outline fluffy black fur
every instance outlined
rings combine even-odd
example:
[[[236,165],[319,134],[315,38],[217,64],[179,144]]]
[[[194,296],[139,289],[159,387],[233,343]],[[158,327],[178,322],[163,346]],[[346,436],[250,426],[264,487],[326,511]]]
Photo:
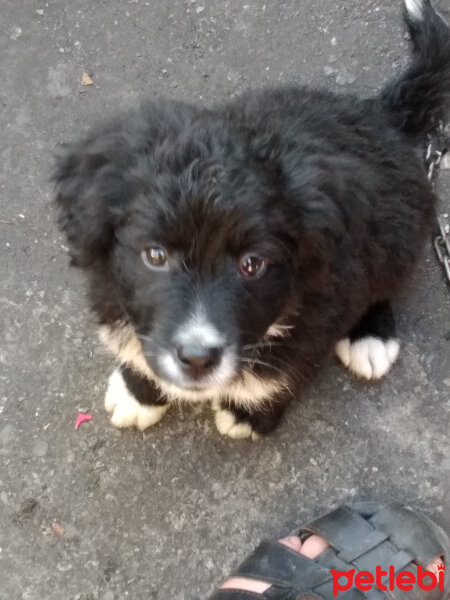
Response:
[[[420,153],[426,131],[448,112],[450,91],[450,33],[447,26],[426,0],[421,2],[421,19],[405,14],[414,47],[411,66],[400,79],[388,85],[379,96],[368,100],[295,86],[251,92],[211,110],[169,100],[149,102],[96,128],[59,158],[55,175],[60,226],[67,236],[74,265],[83,268],[89,280],[91,304],[101,323],[112,332],[129,324],[141,342],[143,353],[157,384],[131,362],[124,370],[125,381],[141,403],[161,402],[160,383],[171,380],[158,362],[161,352],[173,353],[173,335],[200,302],[209,320],[226,338],[225,346],[233,349],[237,359],[232,381],[244,381],[243,373],[248,370],[264,382],[281,381],[290,388],[252,406],[224,390],[223,404],[233,412],[237,423],[248,423],[261,434],[273,428],[286,404],[304,382],[309,381],[337,341],[358,330],[358,323],[369,310],[369,322],[377,321],[375,305],[384,306],[406,285],[429,233],[435,202]],[[238,273],[238,261],[246,252],[268,260],[267,272],[259,279],[246,279]],[[153,243],[166,249],[170,270],[162,272],[149,270],[141,259],[141,251]],[[284,325],[284,337],[267,337],[273,323]]]

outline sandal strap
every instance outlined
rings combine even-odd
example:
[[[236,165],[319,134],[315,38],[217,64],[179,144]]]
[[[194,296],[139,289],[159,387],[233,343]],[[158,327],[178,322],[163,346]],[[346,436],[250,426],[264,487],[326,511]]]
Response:
[[[330,598],[332,587],[332,576],[329,568],[298,553],[278,542],[270,541],[263,541],[249,557],[232,573],[231,577],[244,577],[256,580],[265,581],[273,587],[261,596],[264,598],[275,598],[279,600],[319,599]],[[364,594],[356,589],[352,589],[340,595],[341,600],[364,600]],[[322,588],[327,594],[322,596]]]
[[[417,578],[418,565],[426,566],[435,556],[442,556],[445,565],[449,563],[450,543],[447,536],[436,524],[420,513],[395,503],[376,507],[367,512],[362,508],[343,506],[303,526],[297,531],[318,535],[325,539],[331,546],[313,561],[278,542],[263,541],[231,576],[248,578],[267,582],[271,587],[263,595],[235,590],[218,590],[210,600],[251,600],[261,598],[268,600],[333,600],[333,576],[330,569],[347,572],[354,569],[355,574],[365,570],[375,575],[377,566],[388,573],[380,582],[386,586],[392,570],[396,574],[401,571],[408,571]],[[339,591],[339,600],[440,600],[445,597],[438,589],[424,593],[417,585],[412,590],[402,591],[398,588],[381,591],[375,588],[367,592],[352,588],[347,591]]]
[[[370,524],[378,530],[386,533],[393,544],[408,551],[416,557],[418,563],[424,566],[428,564],[437,556],[442,556],[448,561],[449,557],[447,556],[448,550],[444,545],[443,540],[439,540],[436,534],[435,527],[424,515],[410,508],[397,503],[391,503],[384,506],[369,519]]]
[[[281,586],[291,586],[300,592],[312,589],[331,578],[329,569],[324,567],[278,542],[272,541],[263,541],[249,557],[231,574],[236,577],[245,577],[264,581]]]
[[[355,511],[347,506],[342,506],[302,527],[302,531],[306,531],[320,536],[326,540],[337,552],[337,556],[344,561],[351,563],[358,557],[364,554],[377,546],[389,538],[389,534],[377,529]]]

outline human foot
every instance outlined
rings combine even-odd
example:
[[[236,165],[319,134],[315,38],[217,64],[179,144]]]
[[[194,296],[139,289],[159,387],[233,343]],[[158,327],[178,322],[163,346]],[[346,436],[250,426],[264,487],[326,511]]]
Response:
[[[280,543],[294,551],[310,559],[315,559],[330,546],[323,537],[312,535],[303,542],[296,536],[290,536],[279,540]],[[239,590],[253,592],[259,594],[263,594],[273,586],[263,581],[254,580],[246,578],[229,578],[222,584],[221,589]],[[426,565],[426,570],[431,572],[437,576],[439,573],[443,560],[441,556],[437,556],[430,562]]]
[[[445,578],[445,566],[449,562],[450,542],[445,533],[432,521],[416,511],[398,504],[379,505],[375,503],[361,503],[352,508],[344,506],[302,527],[297,535],[292,535],[277,542],[263,542],[253,554],[224,583],[218,592],[212,596],[212,600],[241,600],[253,598],[270,598],[274,600],[289,598],[315,598],[327,600],[336,597],[336,591],[349,591],[350,597],[360,600],[367,598],[396,598],[399,593],[405,600],[410,596],[407,592],[411,590],[412,597],[416,597],[419,589],[421,600],[443,600],[449,585],[448,574]],[[390,590],[396,592],[387,596],[383,592],[392,583]],[[404,577],[409,578],[409,587],[402,587]],[[367,588],[367,577],[371,578],[371,587]],[[376,595],[366,594],[365,590],[373,590]]]

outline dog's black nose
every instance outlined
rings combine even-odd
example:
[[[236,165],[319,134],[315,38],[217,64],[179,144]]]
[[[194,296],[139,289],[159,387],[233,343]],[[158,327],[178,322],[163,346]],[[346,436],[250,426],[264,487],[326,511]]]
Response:
[[[222,350],[217,347],[210,347],[199,345],[185,345],[177,347],[177,356],[181,363],[197,374],[200,374],[212,368],[218,364],[221,358]]]

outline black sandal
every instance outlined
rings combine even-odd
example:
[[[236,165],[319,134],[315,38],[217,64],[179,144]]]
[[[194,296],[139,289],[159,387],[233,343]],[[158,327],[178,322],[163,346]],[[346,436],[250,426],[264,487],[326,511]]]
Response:
[[[336,598],[343,600],[444,600],[449,590],[449,575],[444,568],[449,566],[450,542],[446,533],[430,519],[415,510],[396,503],[381,505],[377,503],[360,503],[351,507],[343,506],[303,526],[293,533],[303,540],[316,533],[331,545],[313,561],[278,542],[265,541],[227,579],[237,577],[263,581],[272,586],[266,592],[259,594],[252,592],[227,589],[219,590],[211,596],[209,600],[312,600],[316,599],[329,600]],[[437,557],[442,557],[442,568],[438,575],[426,576],[421,582],[421,574],[428,564]],[[386,574],[379,573],[380,589],[375,583],[377,568]],[[341,575],[337,572],[347,572],[354,569],[353,576]],[[410,590],[404,577],[409,581],[409,587],[414,579],[415,583]],[[396,576],[405,573],[402,580]]]

